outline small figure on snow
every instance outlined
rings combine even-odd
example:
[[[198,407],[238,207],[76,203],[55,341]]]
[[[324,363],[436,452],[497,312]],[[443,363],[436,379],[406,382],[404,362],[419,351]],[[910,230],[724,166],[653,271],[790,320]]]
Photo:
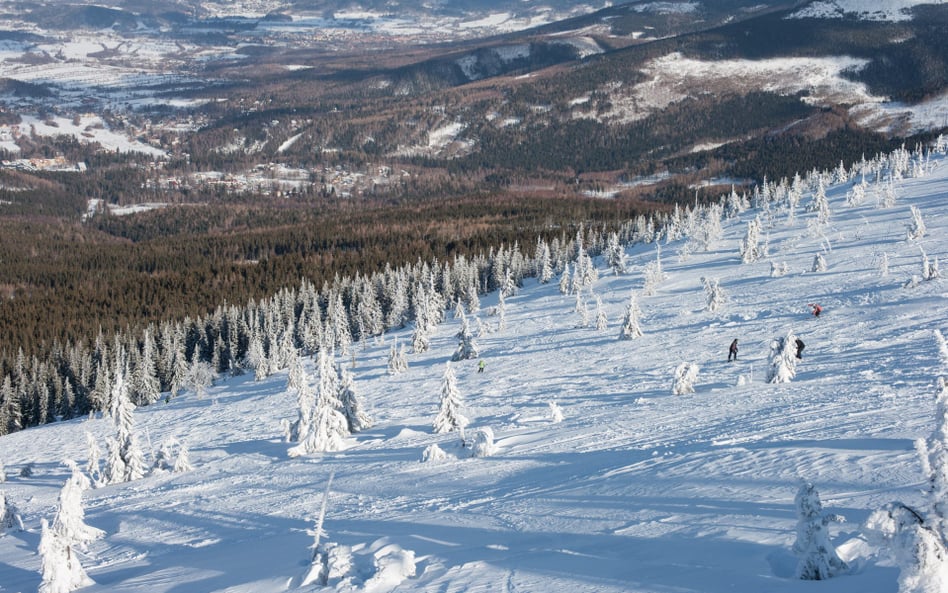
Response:
[[[802,359],[802,351],[804,350],[805,346],[804,342],[800,339],[798,337],[795,341],[796,347],[796,358]]]
[[[483,373],[486,366],[486,363],[482,358],[479,362],[478,369],[477,373]]]
[[[812,309],[812,313],[814,317],[819,317],[822,311],[822,307],[817,303],[809,303],[811,304],[806,305]]]
[[[730,345],[729,349],[728,362],[732,361],[732,359],[736,361],[738,354],[738,339],[734,339]]]

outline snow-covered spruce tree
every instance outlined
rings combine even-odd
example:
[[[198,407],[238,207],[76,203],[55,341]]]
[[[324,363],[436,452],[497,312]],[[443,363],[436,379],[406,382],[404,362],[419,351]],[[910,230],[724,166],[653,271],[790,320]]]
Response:
[[[101,450],[93,434],[87,431],[86,437],[88,456],[86,467],[86,471],[93,485],[97,486],[104,483],[104,478],[101,466]]]
[[[635,292],[631,291],[630,298],[626,310],[625,316],[623,320],[622,329],[620,330],[619,339],[635,339],[644,335],[640,327],[639,320],[641,312],[638,306]]]
[[[853,207],[860,205],[865,199],[866,191],[869,186],[864,177],[863,177],[859,183],[855,183],[847,194],[846,202],[848,206]]]
[[[589,327],[589,313],[586,300],[581,292],[576,292],[575,300],[574,311],[578,316],[576,327],[580,328]]]
[[[923,248],[921,251],[922,255],[922,278],[927,281],[935,280],[940,277],[940,271],[937,257],[933,259],[929,259]]]
[[[608,319],[604,310],[602,303],[601,297],[597,295],[596,298],[596,329],[599,331],[603,331],[607,329],[608,325]]]
[[[723,308],[727,301],[727,294],[721,286],[717,278],[702,277],[706,298],[706,309],[710,312],[717,312]]]
[[[68,545],[76,547],[84,551],[89,543],[104,536],[104,531],[91,527],[84,522],[84,511],[82,505],[82,493],[90,487],[89,480],[72,460],[64,462],[71,471],[71,475],[65,483],[60,493],[57,511],[51,528],[59,534]]]
[[[548,402],[551,423],[557,423],[562,422],[564,418],[561,407],[554,401]]]
[[[564,266],[562,274],[561,274],[558,286],[559,287],[559,291],[562,295],[566,295],[570,294],[572,284],[569,266],[568,262]]]
[[[656,260],[645,265],[644,270],[644,280],[642,293],[647,296],[654,295],[657,287],[665,278],[661,263],[661,256],[659,247]]]
[[[793,332],[789,331],[785,337],[781,338],[776,338],[771,342],[770,365],[767,376],[767,382],[774,384],[791,382],[795,375],[797,346],[796,344],[797,338]]]
[[[456,336],[459,340],[458,346],[452,356],[451,361],[458,361],[479,358],[479,349],[469,325],[467,317],[462,316],[461,323],[461,327]]]
[[[813,195],[812,201],[807,210],[817,213],[817,224],[821,226],[828,224],[830,217],[830,209],[828,200],[822,175],[818,179],[818,186]]]
[[[462,430],[468,423],[468,419],[460,412],[463,404],[462,396],[458,388],[456,377],[450,362],[448,362],[442,379],[439,411],[433,423],[434,433],[444,433],[456,430]]]
[[[414,307],[415,326],[411,337],[412,343],[412,348],[414,353],[422,353],[427,351],[430,346],[430,328],[432,324],[428,310],[428,300],[422,288],[418,288],[419,292],[416,296]]]
[[[927,479],[928,486],[925,492],[928,500],[927,524],[941,537],[943,543],[948,545],[948,386],[941,376],[938,381],[939,389],[936,400],[936,410],[935,427],[931,435],[926,439],[918,439],[915,444],[921,460],[923,471]]]
[[[934,334],[939,351],[939,355],[943,366],[948,368],[948,342],[940,330],[934,329]]]
[[[908,225],[907,238],[910,241],[915,241],[921,239],[925,234],[927,230],[920,211],[915,205],[911,205],[910,208],[912,216],[912,222]]]
[[[495,310],[495,312],[498,318],[498,330],[502,330],[506,329],[506,300],[503,291],[498,292],[498,304]]]
[[[788,268],[787,263],[783,262],[778,263],[774,261],[771,261],[771,266],[770,277],[780,277],[786,275]]]
[[[158,470],[177,473],[189,471],[193,468],[190,462],[188,448],[174,437],[169,437],[162,442],[155,456],[155,461],[153,467]]]
[[[760,244],[761,238],[761,223],[759,217],[755,217],[755,219],[748,222],[747,230],[744,238],[741,243],[740,252],[743,263],[753,263],[757,261],[765,255]]]
[[[811,268],[811,272],[823,272],[827,270],[827,263],[822,253],[817,253],[814,257],[813,263]]]
[[[142,478],[145,474],[145,467],[144,456],[138,442],[135,430],[133,413],[135,408],[129,397],[127,385],[123,372],[119,370],[113,384],[113,418],[117,431],[116,442],[117,448],[116,452],[122,463],[112,467],[114,459],[110,454],[108,475],[111,483],[136,480]]]
[[[673,395],[682,395],[695,392],[695,384],[699,370],[699,368],[696,364],[688,362],[683,362],[676,367],[672,390]]]
[[[848,566],[838,555],[830,539],[827,527],[830,522],[842,522],[843,518],[837,515],[829,514],[824,511],[818,492],[811,483],[802,483],[796,495],[795,502],[798,517],[796,540],[793,545],[793,551],[798,558],[796,577],[805,580],[825,580],[841,574],[848,570]]]
[[[483,427],[474,431],[471,448],[471,457],[478,458],[488,457],[494,454],[496,450],[493,431],[488,427]]]
[[[21,516],[19,511],[12,501],[6,495],[1,489],[0,491],[0,536],[6,531],[13,529],[20,531],[24,531],[24,527]]]
[[[879,547],[890,552],[900,569],[898,581],[899,593],[942,593],[948,589],[948,550],[941,535],[931,528],[919,512],[898,501],[886,504],[882,509],[873,512],[867,520],[863,528],[868,540]]]
[[[605,258],[607,264],[615,275],[625,274],[627,270],[625,250],[622,245],[619,239],[618,233],[614,232],[609,235],[606,248]]]
[[[198,350],[196,348],[188,368],[187,374],[183,383],[183,387],[192,390],[198,398],[203,398],[207,393],[207,389],[213,385],[215,376],[215,372],[211,364],[200,359]]]
[[[68,593],[77,589],[95,584],[93,580],[89,578],[79,562],[78,555],[67,540],[47,523],[45,517],[41,522],[41,537],[38,549],[41,559],[41,571],[42,579],[37,593]]]
[[[317,382],[314,405],[308,426],[300,426],[298,445],[289,449],[289,456],[294,457],[320,452],[339,451],[343,446],[345,437],[349,435],[347,419],[341,411],[342,405],[338,396],[338,388],[339,380],[337,372],[331,361],[331,356],[324,347],[317,353]]]
[[[342,412],[346,419],[349,432],[354,433],[360,432],[372,426],[373,422],[371,418],[365,413],[364,408],[355,386],[355,379],[353,373],[348,370],[337,367],[337,370],[340,377],[339,384],[339,392],[338,397],[342,407]]]
[[[544,240],[538,238],[538,244],[535,257],[536,275],[541,284],[546,284],[550,282],[554,275],[554,270],[553,263],[549,246]]]
[[[387,368],[390,375],[395,375],[405,371],[408,369],[408,362],[404,345],[399,347],[396,337],[391,347],[389,353]]]

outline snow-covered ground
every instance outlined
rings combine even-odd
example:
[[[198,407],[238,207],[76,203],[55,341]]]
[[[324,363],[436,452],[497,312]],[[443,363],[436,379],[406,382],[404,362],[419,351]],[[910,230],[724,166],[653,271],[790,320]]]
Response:
[[[427,353],[410,355],[407,372],[388,375],[387,355],[393,339],[408,343],[410,330],[396,332],[341,359],[356,375],[357,389],[376,424],[348,441],[345,451],[291,459],[279,422],[297,416],[285,371],[256,383],[250,375],[220,380],[203,398],[190,393],[134,412],[142,443],[151,452],[171,436],[189,444],[193,469],[90,490],[83,495],[87,523],[106,532],[79,558],[93,581],[89,593],[262,593],[320,588],[299,585],[309,566],[312,529],[332,474],[323,540],[341,545],[357,576],[330,583],[329,591],[655,592],[813,591],[816,583],[794,579],[795,495],[803,479],[815,484],[827,509],[846,518],[828,529],[850,571],[821,586],[834,592],[895,593],[899,568],[863,536],[862,524],[873,510],[894,499],[923,507],[923,471],[912,441],[929,436],[934,428],[936,377],[947,372],[933,332],[948,332],[945,279],[904,285],[921,271],[921,249],[931,258],[948,259],[948,162],[924,176],[897,182],[895,206],[883,207],[871,190],[858,207],[845,204],[850,183],[829,188],[831,220],[821,228],[801,206],[792,222],[779,210],[765,228],[770,257],[743,265],[737,250],[755,210],[725,222],[723,235],[707,251],[687,249],[681,240],[660,245],[665,278],[652,296],[639,293],[643,338],[617,339],[630,292],[642,290],[644,268],[659,256],[655,244],[629,247],[629,273],[612,276],[602,263],[592,291],[601,297],[609,324],[603,332],[596,329],[594,297],[588,295],[591,324],[581,328],[574,298],[530,279],[518,295],[506,298],[506,328],[488,314],[498,295],[484,296],[480,317],[495,329],[478,340],[487,371],[478,374],[476,359],[454,364],[470,428],[492,428],[497,449],[491,457],[469,459],[456,433],[432,434],[446,362],[456,347],[457,319],[438,326]],[[21,512],[26,529],[0,535],[0,592],[34,592],[40,583],[40,520],[51,519],[68,472],[62,460],[87,461],[86,432],[101,440],[115,431],[108,419],[92,418],[47,425],[0,437],[0,454],[7,480],[0,488]],[[775,385],[764,382],[770,341],[792,330],[807,343],[793,382]],[[700,366],[694,394],[672,395],[673,373],[682,361]],[[702,278],[717,278],[729,297],[719,312],[707,312]],[[919,208],[929,232],[919,240],[907,240],[910,204]],[[440,461],[421,461],[426,448],[435,443],[448,454]],[[740,339],[739,361],[726,362],[728,343]],[[819,252],[829,264],[825,272],[810,271]],[[787,274],[772,278],[770,262],[787,265]],[[819,319],[807,313],[813,301],[825,307]],[[550,403],[562,410],[563,420],[554,422]],[[34,464],[32,477],[19,475],[25,465]]]

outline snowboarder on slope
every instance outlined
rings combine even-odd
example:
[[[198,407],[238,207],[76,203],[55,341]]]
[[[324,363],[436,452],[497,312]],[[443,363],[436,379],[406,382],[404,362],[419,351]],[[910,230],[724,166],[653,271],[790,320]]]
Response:
[[[729,349],[728,362],[732,361],[733,356],[733,360],[737,360],[738,350],[738,339],[734,339],[730,345]]]
[[[807,305],[812,309],[812,313],[815,317],[819,317],[822,311],[822,307],[819,304],[815,303],[811,303]]]
[[[802,359],[802,352],[805,347],[804,343],[801,339],[797,338],[795,342],[797,350],[796,351],[796,358]]]
[[[476,372],[480,373],[484,372],[484,370],[486,366],[486,362],[482,359],[481,359],[478,366],[478,371]]]

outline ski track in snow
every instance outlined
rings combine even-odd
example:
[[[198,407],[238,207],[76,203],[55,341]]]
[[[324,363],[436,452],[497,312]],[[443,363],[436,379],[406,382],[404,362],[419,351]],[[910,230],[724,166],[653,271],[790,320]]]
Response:
[[[651,296],[638,294],[644,337],[620,342],[619,327],[630,290],[642,288],[642,269],[657,256],[654,244],[628,247],[630,273],[614,277],[601,262],[595,289],[610,319],[607,331],[576,327],[575,298],[532,280],[506,303],[506,328],[477,339],[488,370],[477,374],[475,360],[454,364],[470,427],[492,427],[498,450],[491,458],[469,459],[456,436],[431,434],[444,364],[456,346],[457,319],[438,326],[427,353],[409,355],[409,371],[393,377],[385,372],[391,337],[354,348],[357,389],[377,424],[350,439],[344,452],[289,459],[279,420],[295,417],[296,397],[286,391],[286,371],[254,383],[252,376],[221,379],[202,400],[191,394],[135,411],[140,443],[149,452],[170,435],[188,443],[194,470],[89,490],[84,497],[87,523],[108,533],[80,557],[94,584],[88,593],[266,593],[287,590],[308,568],[313,525],[329,475],[335,473],[325,525],[328,540],[355,548],[390,543],[415,553],[417,574],[404,580],[385,576],[368,585],[339,583],[337,591],[511,592],[810,592],[814,584],[794,579],[795,493],[802,478],[816,484],[827,509],[848,519],[831,527],[835,543],[850,551],[853,573],[832,580],[833,592],[897,592],[897,570],[862,543],[859,527],[871,511],[894,499],[919,504],[923,477],[913,441],[932,433],[936,376],[944,371],[932,330],[948,331],[945,280],[902,287],[921,267],[919,245],[933,258],[948,261],[948,162],[926,176],[900,181],[896,206],[881,209],[870,194],[857,208],[844,204],[851,183],[828,188],[832,217],[823,234],[813,233],[805,195],[792,226],[781,212],[767,229],[771,258],[741,265],[738,248],[754,209],[724,223],[724,235],[708,249],[680,258],[683,240],[660,246],[666,279]],[[86,460],[85,431],[102,440],[113,431],[108,419],[88,418],[37,427],[0,438],[0,456],[8,478],[0,487],[19,507],[28,530],[0,535],[0,591],[35,591],[40,582],[39,519],[51,519],[67,472],[62,459]],[[792,329],[807,345],[793,382],[777,386],[764,383],[770,341]],[[695,394],[670,395],[674,368],[685,360],[700,366]],[[702,276],[717,277],[729,297],[722,311],[706,312]],[[918,243],[905,239],[910,203],[919,206],[929,232]],[[449,454],[447,460],[421,463],[422,450],[435,442]],[[810,272],[814,255],[825,250],[828,271]],[[740,338],[739,361],[726,363],[727,344]],[[786,276],[770,278],[770,260],[788,264]],[[806,304],[819,301],[826,310],[819,319],[809,316]],[[483,296],[481,318],[496,326],[486,313],[498,296]],[[548,405],[557,402],[565,420],[552,423]],[[889,274],[881,276],[876,258],[888,254]],[[19,477],[19,467],[34,461],[35,476]],[[410,329],[394,333],[406,344]]]

